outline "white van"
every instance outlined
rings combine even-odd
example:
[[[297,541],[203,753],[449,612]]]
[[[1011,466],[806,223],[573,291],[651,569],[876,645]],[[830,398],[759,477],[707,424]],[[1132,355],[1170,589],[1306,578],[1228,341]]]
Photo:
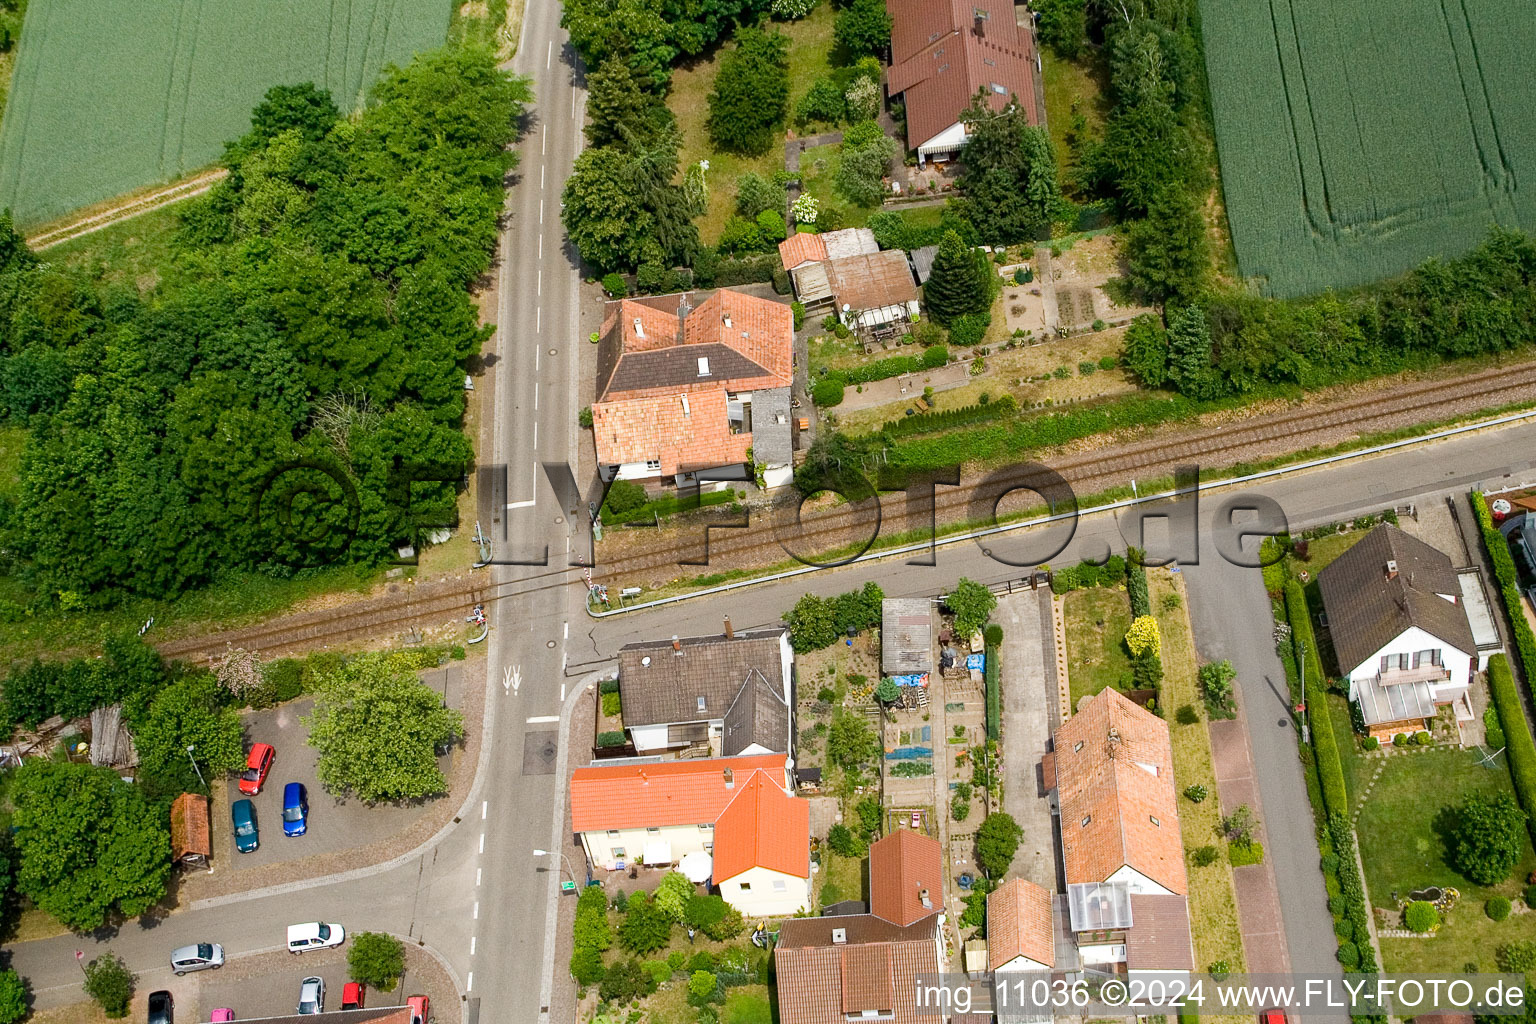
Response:
[[[344,928],[339,924],[316,923],[290,925],[287,930],[287,948],[290,953],[298,954],[311,950],[333,947],[341,944],[345,938]]]

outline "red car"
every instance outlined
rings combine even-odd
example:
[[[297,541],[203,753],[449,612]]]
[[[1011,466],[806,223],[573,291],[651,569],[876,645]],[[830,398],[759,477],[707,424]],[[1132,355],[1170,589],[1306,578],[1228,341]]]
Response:
[[[264,743],[255,743],[249,752],[246,769],[240,774],[239,791],[249,795],[258,795],[265,781],[275,758],[275,750],[271,745]]]
[[[411,1024],[426,1024],[429,1013],[429,1001],[426,995],[413,995],[408,998],[407,1005],[411,1011]]]
[[[341,1010],[365,1008],[365,998],[366,990],[364,985],[358,982],[349,982],[344,985],[342,999]]]

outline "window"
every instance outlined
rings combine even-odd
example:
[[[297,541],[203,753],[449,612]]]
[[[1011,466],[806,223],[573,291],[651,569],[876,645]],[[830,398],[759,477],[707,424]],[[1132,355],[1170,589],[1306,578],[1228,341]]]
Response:
[[[709,357],[697,357],[698,376],[704,377],[710,375]]]
[[[713,831],[714,827],[715,827],[713,823],[706,823],[700,825],[700,829],[708,831]]]
[[[772,885],[774,892],[787,892],[787,883],[782,879],[774,879]]]
[[[661,467],[661,463],[659,459],[648,459],[645,464],[647,470],[660,472]]]
[[[697,708],[698,712],[704,712],[706,709],[706,698],[703,696],[697,696]]]
[[[996,63],[995,59],[987,57],[982,59],[985,65],[995,67]]]
[[[993,82],[990,87],[992,92],[999,95],[1006,95],[1007,89],[999,83]]]
[[[939,49],[935,50],[932,55],[935,60],[943,56],[945,49],[940,47]]]
[[[751,890],[751,884],[747,882],[742,882],[738,884],[740,889],[743,892]]]
[[[713,843],[705,843],[703,847],[705,853],[712,855],[713,849]]]
[[[617,838],[619,834],[619,830],[608,830],[607,834],[609,838]]]
[[[1438,648],[1415,652],[1413,656],[1413,667],[1417,668],[1421,667],[1440,666],[1441,662],[1441,652]]]
[[[614,860],[619,860],[626,859],[626,850],[624,846],[611,847],[611,854]]]
[[[1091,823],[1091,814],[1083,817],[1081,824],[1084,828]]]
[[[660,830],[659,827],[648,827],[645,831],[649,834],[659,834]]]
[[[1149,815],[1149,819],[1151,823],[1155,826],[1160,827],[1160,822],[1158,818],[1154,816]]]
[[[1080,752],[1084,745],[1084,741],[1079,741],[1075,743],[1073,748],[1074,752]]]

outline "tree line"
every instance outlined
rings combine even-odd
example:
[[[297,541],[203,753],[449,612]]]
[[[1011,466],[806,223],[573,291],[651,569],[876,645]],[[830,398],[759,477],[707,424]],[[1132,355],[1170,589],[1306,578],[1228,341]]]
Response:
[[[93,283],[37,258],[6,220],[0,226],[0,420],[28,428],[18,492],[0,503],[0,569],[25,581],[43,606],[103,607],[131,595],[169,598],[233,569],[283,573],[325,562],[375,563],[411,534],[411,515],[452,513],[457,480],[472,462],[472,446],[462,432],[464,366],[487,338],[467,289],[490,265],[519,116],[532,95],[527,84],[500,71],[486,52],[443,50],[383,71],[360,114],[345,118],[329,94],[311,84],[274,87],[254,109],[249,132],[225,147],[227,178],[185,210],[159,283],[146,291]],[[436,481],[401,487],[402,475],[425,463]]]

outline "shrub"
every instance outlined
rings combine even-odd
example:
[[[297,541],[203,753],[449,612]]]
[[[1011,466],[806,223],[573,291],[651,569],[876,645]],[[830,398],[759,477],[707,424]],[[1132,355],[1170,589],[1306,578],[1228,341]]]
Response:
[[[601,1000],[626,1004],[651,992],[657,983],[653,974],[642,967],[638,960],[632,958],[616,962],[607,968],[598,990]],[[665,962],[661,962],[670,976],[671,968]]]
[[[610,678],[599,681],[599,691],[602,694],[615,693],[620,693],[619,679],[615,678]]]
[[[616,273],[608,273],[602,279],[602,285],[606,293],[613,298],[619,298],[628,295],[628,287],[623,275]]]
[[[1228,660],[1204,664],[1200,667],[1198,675],[1200,685],[1209,717],[1213,719],[1230,719],[1235,717],[1234,683],[1235,671]]]
[[[609,692],[601,694],[602,712],[605,717],[616,717],[621,715],[622,708],[621,695],[617,692]]]
[[[924,368],[932,369],[946,366],[949,360],[949,353],[946,345],[932,345],[925,349],[922,356],[922,364]]]
[[[1536,884],[1526,886],[1523,892],[1523,897],[1527,906],[1532,909],[1536,909]]]
[[[28,1015],[32,997],[28,981],[19,975],[15,969],[7,968],[0,972],[0,1024],[14,1024]]]
[[[86,993],[100,1005],[108,1018],[119,1018],[127,1016],[137,978],[121,958],[114,953],[108,952],[89,961],[84,968],[85,979],[84,986]]]
[[[1536,969],[1536,940],[1527,939],[1501,946],[1497,949],[1495,959],[1500,970],[1512,973],[1523,973]]]
[[[1340,939],[1351,939],[1354,933],[1352,921],[1346,918],[1334,922],[1334,931],[1336,936]]]
[[[626,891],[621,888],[616,890],[612,898],[612,905],[614,909],[621,913],[626,912],[629,896]]]
[[[804,304],[797,300],[791,303],[791,307],[793,318],[793,329],[798,332],[803,326],[806,314],[806,310]]]
[[[972,347],[980,344],[984,340],[992,320],[990,311],[976,314],[968,314],[956,317],[949,324],[949,342],[958,347]]]
[[[1339,864],[1339,859],[1337,855],[1331,852],[1323,854],[1320,859],[1320,868],[1324,874],[1330,876],[1335,875],[1338,870]]]
[[[1149,615],[1141,615],[1133,620],[1125,636],[1125,643],[1133,658],[1139,658],[1147,655],[1159,656],[1161,643],[1159,628],[1155,619]]]
[[[1427,731],[1421,730],[1414,735],[1413,739],[1414,745],[1425,746],[1429,746],[1433,742],[1431,734]]]
[[[1408,734],[1399,733],[1393,737],[1393,745],[1400,748],[1408,745],[1410,741]]]
[[[1506,792],[1492,797],[1474,794],[1455,808],[1450,840],[1452,862],[1465,877],[1481,885],[1492,886],[1506,879],[1520,858],[1525,840],[1526,815]]]
[[[1432,903],[1420,900],[1409,903],[1404,912],[1404,923],[1409,930],[1418,933],[1428,933],[1438,926],[1440,920],[1438,911]]]
[[[624,746],[626,741],[623,731],[606,731],[599,734],[596,739],[595,746],[600,748],[617,747]]]
[[[1197,804],[1203,802],[1209,795],[1207,787],[1202,784],[1192,784],[1184,789],[1183,794],[1189,800]]]
[[[1205,845],[1191,851],[1191,859],[1196,867],[1206,867],[1215,863],[1219,858],[1219,852],[1214,845]]]
[[[1511,902],[1507,897],[1497,896],[1488,900],[1485,904],[1485,913],[1492,920],[1496,922],[1502,922],[1510,916],[1512,909]]]
[[[1080,375],[1085,376],[1091,375],[1097,371],[1097,364],[1093,361],[1083,361],[1078,364],[1078,370]]]
[[[1192,725],[1196,724],[1200,721],[1198,713],[1193,705],[1185,704],[1178,708],[1176,714],[1176,721],[1182,725]]]
[[[392,991],[405,970],[404,947],[400,940],[389,934],[373,932],[364,932],[354,936],[349,944],[347,959],[350,978],[372,988],[388,991]]]
[[[694,884],[678,871],[670,871],[662,879],[655,890],[652,899],[655,907],[676,923],[684,923],[687,906],[697,893]]]
[[[1373,751],[1378,749],[1380,745],[1380,741],[1378,737],[1374,736],[1366,736],[1362,741],[1363,748],[1367,751]]]
[[[1118,364],[1118,360],[1113,356],[1104,356],[1098,362],[1099,369],[1104,370],[1110,370],[1115,368]]]
[[[604,510],[616,514],[623,514],[637,510],[647,502],[647,496],[643,487],[635,482],[626,480],[616,480],[611,484],[604,501]]]
[[[983,633],[985,646],[996,647],[1002,643],[1004,636],[1002,628],[999,624],[994,623],[990,623],[984,627]]]
[[[674,966],[678,969],[685,969],[690,973],[697,971],[714,971],[716,966],[715,958],[709,951],[700,951],[689,957],[682,951],[677,951],[668,958],[676,957],[677,961]]]
[[[1009,814],[996,812],[984,819],[976,835],[976,863],[991,877],[1001,877],[1008,870],[1024,832]]]
[[[718,992],[719,984],[716,975],[712,972],[700,970],[693,972],[689,980],[688,988],[689,994],[689,1002],[695,1005],[713,1000]]]
[[[828,834],[828,846],[836,853],[847,858],[858,858],[863,856],[866,850],[864,840],[845,825],[840,823],[832,825]]]
[[[637,894],[629,902],[628,909],[619,927],[618,937],[621,946],[629,952],[642,955],[660,949],[668,942],[672,926],[672,920],[649,900]]]
[[[830,376],[814,383],[811,390],[811,397],[814,404],[821,408],[832,408],[843,402],[845,384],[844,380],[837,376]]]
[[[1344,941],[1339,944],[1336,954],[1337,961],[1348,971],[1357,968],[1360,962],[1360,952],[1354,941]]]
[[[969,799],[962,799],[957,793],[952,800],[951,807],[952,819],[958,822],[963,821],[969,816],[971,807]]]

